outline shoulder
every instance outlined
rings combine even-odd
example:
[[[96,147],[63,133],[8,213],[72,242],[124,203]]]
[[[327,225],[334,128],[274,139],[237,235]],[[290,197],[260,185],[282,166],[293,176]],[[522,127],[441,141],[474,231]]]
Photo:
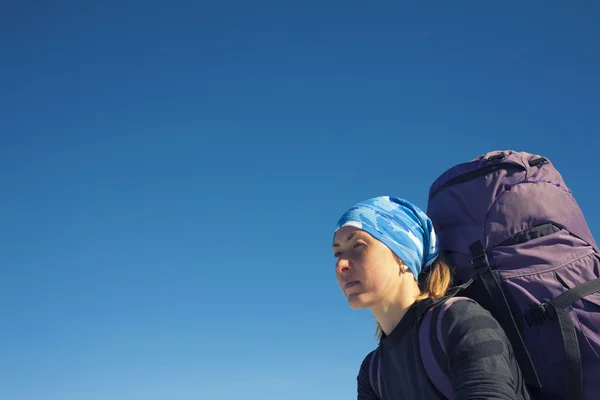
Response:
[[[375,386],[374,379],[378,372],[375,368],[378,368],[374,361],[378,354],[379,347],[372,351],[363,359],[357,379],[357,398],[360,400],[376,400],[379,398],[374,391]]]
[[[438,320],[437,332],[442,334],[445,351],[448,358],[448,366],[454,390],[454,398],[516,399],[515,394],[522,383],[522,377],[516,363],[509,341],[500,325],[488,311],[475,301],[464,298],[452,298],[439,305],[444,309],[443,317]]]
[[[364,373],[368,374],[370,369],[372,369],[376,358],[378,354],[379,347],[377,347],[366,355],[363,360],[360,367],[360,374]]]
[[[365,356],[361,364],[357,378],[358,382],[359,388],[360,389],[366,390],[367,388],[371,388],[371,381],[373,377],[377,372],[376,368],[378,368],[377,362],[378,354],[379,346]]]
[[[469,298],[459,297],[451,298],[440,305],[444,326],[453,325],[465,325],[466,328],[493,328],[491,329],[499,328],[499,325],[489,311],[484,308],[475,301]]]
[[[444,336],[444,341],[446,345],[452,343],[454,351],[463,346],[463,352],[468,346],[473,351],[487,346],[487,350],[493,353],[503,353],[509,350],[507,345],[508,341],[503,330],[497,321],[490,312],[473,300],[466,298],[453,298],[440,305],[441,309],[440,313],[441,317],[438,321],[438,332]]]

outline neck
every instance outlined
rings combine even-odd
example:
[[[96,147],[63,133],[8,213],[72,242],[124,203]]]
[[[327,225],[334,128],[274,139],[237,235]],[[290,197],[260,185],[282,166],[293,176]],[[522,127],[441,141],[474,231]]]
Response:
[[[413,279],[412,282],[404,285],[400,285],[397,292],[387,298],[383,298],[375,305],[370,308],[375,318],[381,327],[386,336],[390,334],[403,318],[407,311],[415,302],[419,294],[418,286]]]

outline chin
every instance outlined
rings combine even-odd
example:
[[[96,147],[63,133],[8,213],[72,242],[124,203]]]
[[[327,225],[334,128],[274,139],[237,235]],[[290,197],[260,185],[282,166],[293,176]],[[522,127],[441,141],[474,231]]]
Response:
[[[371,302],[366,299],[364,295],[365,294],[353,294],[349,296],[348,295],[347,299],[349,307],[354,310],[358,310],[362,309],[367,308],[370,306]]]

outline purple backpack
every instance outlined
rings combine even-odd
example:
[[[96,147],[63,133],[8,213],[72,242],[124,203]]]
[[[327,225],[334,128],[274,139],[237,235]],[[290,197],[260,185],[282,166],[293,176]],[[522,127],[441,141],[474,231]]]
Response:
[[[455,281],[461,288],[459,295],[473,299],[491,312],[504,329],[511,343],[533,399],[563,399],[576,400],[597,398],[600,388],[600,252],[580,209],[559,173],[547,158],[529,153],[510,151],[494,151],[448,169],[431,185],[427,211],[439,236],[441,250],[453,268]],[[442,381],[447,374],[437,371],[429,374],[433,382]],[[430,363],[423,359],[429,372]]]

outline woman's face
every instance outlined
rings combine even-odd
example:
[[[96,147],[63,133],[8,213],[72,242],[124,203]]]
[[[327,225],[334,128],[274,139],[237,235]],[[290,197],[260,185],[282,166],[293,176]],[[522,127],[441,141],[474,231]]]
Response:
[[[351,308],[356,309],[371,307],[386,298],[394,296],[400,280],[399,265],[390,249],[385,245],[366,232],[354,227],[346,226],[336,232],[333,245],[333,251],[336,258],[336,274],[337,280]]]

